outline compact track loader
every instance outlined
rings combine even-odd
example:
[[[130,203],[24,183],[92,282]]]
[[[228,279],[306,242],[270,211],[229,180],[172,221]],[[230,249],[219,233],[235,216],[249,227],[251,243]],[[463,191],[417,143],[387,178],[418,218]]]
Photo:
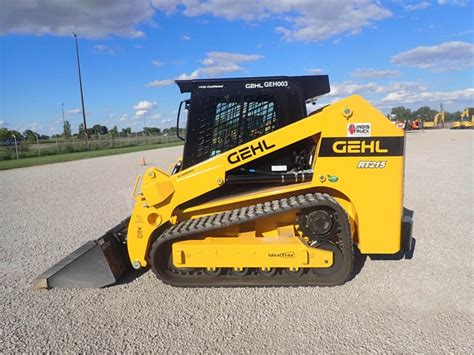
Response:
[[[151,167],[137,178],[133,192],[135,206],[131,216],[102,237],[83,246],[37,278],[34,284],[40,288],[65,287],[102,287],[112,284],[129,269],[150,269],[165,283],[178,286],[333,286],[342,284],[352,276],[355,247],[363,254],[394,254],[411,248],[411,218],[403,215],[404,149],[404,133],[360,96],[352,96],[322,108],[308,115],[306,105],[330,91],[328,76],[297,76],[194,80],[177,80],[181,93],[190,93],[190,98],[181,102],[178,110],[187,109],[186,136],[182,158],[167,172]],[[177,132],[180,133],[178,112]],[[406,228],[402,236],[402,223]]]

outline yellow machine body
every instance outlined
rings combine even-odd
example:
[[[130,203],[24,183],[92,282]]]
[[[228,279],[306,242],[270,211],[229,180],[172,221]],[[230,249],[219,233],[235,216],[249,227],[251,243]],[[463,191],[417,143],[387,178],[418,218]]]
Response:
[[[441,121],[441,127],[444,128],[445,124],[445,114],[444,110],[439,111],[434,117],[433,121],[424,121],[423,126],[424,129],[440,128],[439,125],[439,121]]]
[[[321,109],[298,121],[172,175],[151,167],[140,178],[133,194],[136,201],[128,228],[127,248],[130,259],[135,268],[148,267],[150,245],[157,233],[181,221],[214,214],[291,195],[318,192],[329,194],[342,206],[348,216],[353,240],[361,252],[367,254],[394,254],[401,250],[401,222],[403,205],[404,157],[403,148],[404,132],[360,96],[351,96]],[[173,242],[173,264],[177,267],[202,267],[207,268],[228,267],[236,269],[247,267],[269,268],[274,267],[328,267],[332,265],[332,252],[309,247],[295,225],[287,224],[288,218],[280,216],[263,222],[267,226],[240,226],[233,232],[227,230],[225,235],[204,234],[198,239]],[[255,191],[235,194],[201,203],[192,204],[192,200],[225,185],[228,172],[246,163],[306,138],[313,139],[316,148],[312,166],[314,172],[310,181],[281,186],[265,187]],[[291,258],[269,256],[269,255],[295,255]],[[351,136],[354,128],[364,131]]]
[[[472,129],[474,126],[474,108],[465,108],[461,114],[461,120],[452,122],[451,129]]]
[[[318,109],[307,115],[307,104],[330,91],[328,76],[310,76],[177,80],[181,93],[190,93],[190,98],[180,102],[176,130],[180,133],[179,120],[182,105],[188,111],[185,143],[182,157],[166,172],[152,166],[136,179],[132,194],[135,203],[131,216],[107,232],[99,239],[88,242],[35,279],[35,286],[41,288],[64,287],[104,287],[114,283],[131,268],[151,268],[158,278],[167,284],[186,287],[209,286],[337,286],[351,279],[357,254],[393,254],[410,251],[412,217],[403,206],[405,133],[362,97],[354,95]],[[433,124],[437,125],[439,117],[444,120],[443,114],[436,116]]]

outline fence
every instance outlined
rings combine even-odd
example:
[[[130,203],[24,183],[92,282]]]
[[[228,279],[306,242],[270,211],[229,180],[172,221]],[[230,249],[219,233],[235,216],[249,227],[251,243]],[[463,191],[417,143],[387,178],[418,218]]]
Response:
[[[157,145],[165,143],[170,143],[179,141],[177,137],[173,136],[153,135],[148,135],[141,133],[134,133],[127,135],[114,136],[110,134],[102,135],[96,135],[89,137],[88,148],[82,137],[69,137],[66,141],[63,137],[44,140],[29,141],[23,140],[15,142],[13,139],[5,141],[0,141],[0,160],[20,159],[25,158],[59,154],[63,154],[86,151],[97,150],[146,145]]]

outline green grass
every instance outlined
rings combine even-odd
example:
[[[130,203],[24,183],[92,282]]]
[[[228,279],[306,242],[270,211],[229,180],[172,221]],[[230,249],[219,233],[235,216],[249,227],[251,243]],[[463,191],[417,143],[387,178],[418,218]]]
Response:
[[[62,154],[45,156],[39,157],[25,158],[17,160],[10,160],[0,161],[0,170],[12,169],[17,168],[48,164],[70,161],[84,159],[121,154],[130,153],[135,152],[181,145],[184,144],[181,142],[174,142],[168,143],[134,146],[118,148],[99,150]]]

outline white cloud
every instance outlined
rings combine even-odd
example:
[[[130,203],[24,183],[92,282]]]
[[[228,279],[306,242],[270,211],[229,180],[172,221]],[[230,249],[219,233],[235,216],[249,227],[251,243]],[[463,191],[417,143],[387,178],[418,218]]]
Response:
[[[140,117],[146,116],[148,114],[148,110],[138,110],[137,112],[136,110],[135,116]]]
[[[73,109],[66,110],[66,114],[71,115],[80,114],[82,112],[81,109],[77,108]]]
[[[154,120],[160,120],[162,118],[162,114],[157,112],[149,115],[148,114],[147,120],[151,121]]]
[[[199,73],[201,74],[201,73],[208,77],[217,77],[222,75],[226,73],[236,72],[239,71],[243,71],[242,67],[234,63],[228,63],[230,64],[216,65],[209,66],[199,69]]]
[[[348,96],[356,94],[364,97],[376,107],[379,109],[389,110],[394,107],[402,105],[414,109],[423,106],[436,106],[440,103],[451,105],[453,110],[458,110],[463,107],[472,106],[474,101],[474,88],[470,88],[450,91],[434,91],[429,89],[424,83],[418,82],[393,82],[386,85],[380,85],[373,82],[364,83],[347,81],[336,83],[331,85],[331,92],[327,95],[322,97],[315,106],[307,104],[308,113],[320,107],[340,100]]]
[[[7,127],[8,125],[8,123],[6,121],[0,120],[0,127],[3,128]]]
[[[115,35],[136,38],[144,36],[143,32],[137,29],[137,25],[151,18],[154,14],[154,10],[149,0],[137,0],[132,2],[128,0],[102,1],[48,0],[2,0],[0,16],[0,34],[10,33],[42,35],[48,34],[62,36],[71,36],[71,32],[76,32],[80,37],[95,38],[101,38]]]
[[[456,41],[452,41],[429,47],[425,46],[421,46],[398,54],[391,58],[392,63],[429,70],[435,72],[451,71],[460,70],[474,66],[474,45],[471,43]]]
[[[358,33],[364,28],[372,26],[374,22],[391,16],[391,12],[376,0],[320,0],[316,2],[307,0],[242,0],[238,1],[220,0],[118,0],[114,1],[34,0],[2,0],[2,15],[0,23],[0,33],[13,33],[43,35],[48,34],[63,36],[68,36],[73,32],[79,33],[81,37],[98,38],[114,35],[136,38],[146,35],[138,28],[141,23],[149,27],[157,27],[152,18],[158,10],[171,15],[179,11],[185,16],[191,17],[210,15],[230,20],[258,21],[273,20],[281,23],[275,28],[287,41],[320,41],[336,35]],[[184,35],[181,40],[191,40],[190,35]]]
[[[255,61],[259,60],[263,58],[263,56],[254,54],[244,54],[225,52],[210,52],[206,54],[206,57],[202,61],[203,67],[199,69],[199,77],[202,73],[205,77],[219,76],[226,73],[241,71],[244,69],[239,65],[241,63]]]
[[[40,126],[37,122],[35,122],[30,124],[27,126],[27,130],[28,129],[32,131],[36,132]]]
[[[431,6],[432,4],[428,2],[424,1],[421,2],[412,4],[404,5],[404,9],[407,11],[415,11],[425,9]]]
[[[127,125],[135,127],[136,126],[142,126],[142,128],[145,124],[148,126],[150,126],[149,122],[158,121],[162,118],[162,114],[157,112],[155,112],[152,110],[139,110],[135,112],[135,114],[131,117],[130,117],[126,114],[124,114],[120,121],[125,122],[126,122]]]
[[[172,85],[175,81],[176,80],[190,80],[199,78],[201,72],[200,70],[196,70],[190,74],[183,73],[176,77],[177,78],[159,80],[155,80],[146,84],[147,87],[162,87]]]
[[[394,82],[384,86],[384,90],[381,91],[384,92],[397,91],[404,90],[413,90],[417,91],[426,90],[426,85],[420,82]]]
[[[468,6],[469,4],[469,0],[438,0],[438,4],[441,5],[453,5],[464,6]]]
[[[170,123],[174,120],[171,119],[164,119],[166,120],[162,120],[161,123],[161,124],[165,124]]]
[[[381,95],[394,92],[402,92],[407,91],[418,92],[426,89],[426,87],[423,83],[417,82],[395,82],[384,85],[380,85],[373,82],[363,83],[348,81],[345,81],[337,83],[331,85],[331,91],[326,97],[325,101],[333,102],[351,95],[360,95],[369,97]],[[332,98],[332,100],[328,99]]]
[[[192,38],[192,37],[185,35],[181,37],[182,40],[187,41],[191,40]]]
[[[307,69],[307,72],[311,74],[316,75],[321,74],[325,72],[323,69],[315,68],[309,68],[311,69]]]
[[[158,60],[153,60],[152,63],[153,65],[158,66],[162,66],[164,63],[162,61]]]
[[[289,41],[321,41],[337,35],[346,34],[355,34],[360,32],[364,28],[372,26],[374,21],[381,20],[392,16],[391,12],[376,1],[366,0],[357,1],[347,0],[331,1],[333,0],[320,1],[316,4],[310,1],[285,1],[290,11],[294,11],[298,14],[294,16],[287,16],[286,19],[293,26],[278,26],[274,29],[282,35],[284,40]],[[317,9],[317,15],[314,14]]]
[[[128,114],[126,113],[124,114],[120,117],[120,121],[123,122],[127,121],[129,118]]]
[[[95,45],[94,48],[94,52],[97,53],[103,53],[113,55],[117,54],[121,49],[119,46],[114,46],[99,44],[101,45]]]
[[[146,84],[147,87],[161,87],[168,86],[174,83],[174,79],[165,79],[161,80],[155,80]]]
[[[195,71],[188,75],[189,74],[182,74],[177,77],[177,80],[191,80],[199,78],[200,74],[200,72],[201,71],[197,70]]]
[[[441,91],[434,92],[424,91],[418,92],[410,90],[404,90],[390,93],[380,100],[381,102],[388,103],[430,103],[434,102],[438,103],[441,102],[445,103],[460,102],[467,102],[472,103],[474,100],[474,88],[468,88],[468,89],[440,92]]]
[[[356,1],[348,0],[320,0],[316,2],[305,0],[281,0],[277,1],[271,0],[245,0],[235,1],[215,0],[201,1],[196,0],[192,1],[178,1],[174,3],[184,6],[183,14],[187,16],[199,16],[207,14],[231,20],[260,21],[274,19],[285,22],[285,26],[277,26],[276,31],[282,33],[284,40],[309,41],[319,41],[338,34],[357,33],[363,28],[369,26],[375,21],[391,16],[391,12],[375,0],[360,0]]]
[[[191,17],[200,16],[206,14],[210,14],[217,17],[222,17],[231,20],[241,19],[251,21],[265,18],[270,15],[270,10],[268,9],[269,1],[265,0],[254,1],[250,0],[231,1],[213,0],[209,0],[207,1],[182,1],[185,5],[184,14]],[[281,3],[286,2],[285,1],[274,2],[275,8]]]
[[[133,107],[136,110],[150,110],[156,107],[158,103],[145,100],[143,100],[139,102]]]
[[[141,125],[143,125],[143,121],[135,120],[136,121],[132,121],[127,124],[130,126],[135,127]]]
[[[328,96],[333,97],[344,97],[355,94],[359,94],[360,95],[366,93],[380,93],[384,91],[384,87],[372,82],[366,83],[359,83],[348,81],[337,83],[331,85],[331,90]]]
[[[470,29],[472,30],[467,30],[451,34],[450,36],[449,34],[449,37],[453,37],[469,35],[473,33],[474,33],[474,30]]]
[[[152,0],[153,6],[168,14],[172,14],[176,12],[177,11],[176,6],[182,2],[182,0]]]
[[[380,78],[393,77],[398,75],[401,73],[397,70],[379,70],[371,68],[360,68],[355,70],[352,74],[353,77],[358,78],[364,79],[375,78]]]
[[[147,117],[147,118],[157,114],[153,113],[153,112],[157,107],[158,106],[156,102],[154,102],[146,100],[141,100],[143,101],[140,101],[133,107],[135,111],[134,119]]]
[[[205,59],[204,58],[201,63],[207,66],[216,65],[225,65],[244,62],[255,61],[263,58],[263,56],[254,54],[243,54],[227,52],[208,52]]]
[[[239,65],[241,63],[255,61],[262,59],[263,56],[255,54],[245,54],[226,52],[208,52],[205,57],[201,62],[203,65],[190,74],[183,73],[175,78],[156,80],[146,84],[147,87],[161,87],[173,84],[175,80],[186,80],[197,79],[201,77],[217,77],[227,73],[242,71],[245,69]]]

